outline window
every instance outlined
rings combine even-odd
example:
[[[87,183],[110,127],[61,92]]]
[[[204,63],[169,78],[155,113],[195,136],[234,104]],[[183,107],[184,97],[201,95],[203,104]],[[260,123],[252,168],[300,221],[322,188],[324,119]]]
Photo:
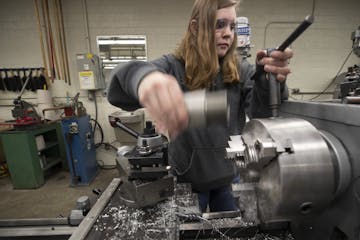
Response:
[[[97,36],[97,42],[99,53],[102,63],[104,69],[112,69],[119,64],[134,60],[147,61],[146,36],[142,35],[121,35],[117,36]]]

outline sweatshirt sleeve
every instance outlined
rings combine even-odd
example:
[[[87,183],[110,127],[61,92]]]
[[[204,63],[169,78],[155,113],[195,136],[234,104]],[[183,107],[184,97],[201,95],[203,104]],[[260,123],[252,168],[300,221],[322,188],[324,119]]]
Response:
[[[142,107],[139,104],[137,93],[137,89],[138,85],[143,78],[148,74],[156,70],[155,66],[150,63],[137,61],[133,61],[125,64],[126,65],[119,65],[113,69],[110,75],[110,84],[108,88],[107,98],[110,103],[115,106],[123,109],[128,111],[132,111]]]
[[[132,111],[141,108],[138,98],[138,87],[141,81],[144,77],[150,73],[155,71],[166,72],[168,71],[168,64],[165,57],[163,57],[158,59],[151,62],[135,61],[130,62],[123,65],[119,65],[111,72],[110,77],[110,84],[108,88],[108,93],[107,98],[110,103],[115,106],[123,109],[128,111]]]
[[[246,97],[246,112],[250,119],[253,118],[258,118],[271,117],[271,111],[269,107],[269,100],[270,96],[269,91],[269,82],[266,78],[266,73],[264,70],[263,66],[258,65],[254,66],[246,62],[241,64],[241,74],[245,74],[244,85],[244,94]],[[288,89],[285,83],[280,83],[281,97],[281,101],[288,99]]]

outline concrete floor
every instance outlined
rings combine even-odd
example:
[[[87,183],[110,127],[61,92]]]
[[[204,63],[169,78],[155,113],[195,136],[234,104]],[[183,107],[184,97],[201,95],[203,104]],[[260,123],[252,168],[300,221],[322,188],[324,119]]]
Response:
[[[77,199],[82,196],[87,195],[90,199],[91,205],[93,205],[98,197],[91,191],[94,189],[99,189],[104,191],[113,178],[118,177],[118,173],[117,169],[113,169],[109,170],[100,170],[98,174],[89,186],[84,186],[72,187],[69,185],[70,181],[70,173],[65,171],[60,171],[48,177],[44,185],[38,189],[24,190],[15,190],[12,185],[10,177],[5,177],[0,179],[0,219],[11,219],[34,218],[46,218],[65,217],[69,216],[71,210],[75,208]]]

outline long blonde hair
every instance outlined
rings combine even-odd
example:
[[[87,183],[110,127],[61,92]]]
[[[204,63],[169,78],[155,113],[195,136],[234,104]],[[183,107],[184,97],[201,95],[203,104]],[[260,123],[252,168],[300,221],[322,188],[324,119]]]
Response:
[[[187,31],[180,44],[175,51],[175,56],[179,59],[185,62],[185,82],[190,90],[209,87],[219,71],[219,63],[216,50],[215,39],[216,10],[224,8],[234,6],[238,3],[234,0],[196,0],[193,7]],[[237,59],[235,54],[236,44],[236,35],[234,32],[234,40],[228,51],[224,57],[222,63],[222,67],[223,81],[227,83],[235,82],[239,82],[239,74],[237,68]],[[197,26],[195,35],[191,28],[194,20],[196,20]]]

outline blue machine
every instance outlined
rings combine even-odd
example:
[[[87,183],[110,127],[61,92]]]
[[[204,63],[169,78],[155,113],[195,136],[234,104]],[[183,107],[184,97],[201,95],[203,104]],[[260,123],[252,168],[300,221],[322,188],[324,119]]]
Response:
[[[66,153],[70,171],[71,175],[71,185],[75,186],[78,185],[88,185],[93,179],[96,175],[98,171],[94,141],[94,138],[90,122],[90,116],[88,115],[77,117],[68,117],[61,120],[62,131],[64,136],[66,149]]]

